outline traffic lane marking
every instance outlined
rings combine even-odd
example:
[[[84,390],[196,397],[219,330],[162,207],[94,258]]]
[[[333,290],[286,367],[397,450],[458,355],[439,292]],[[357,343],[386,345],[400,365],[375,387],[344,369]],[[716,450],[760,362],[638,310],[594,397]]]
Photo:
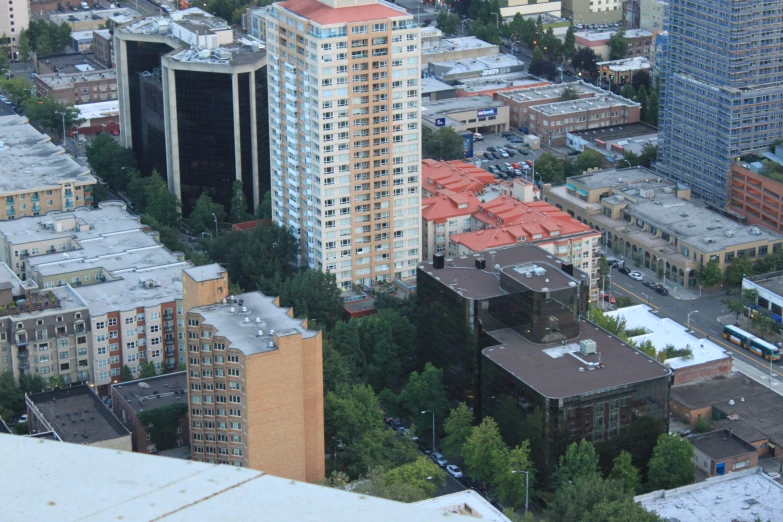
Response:
[[[618,283],[612,283],[616,286],[633,296],[642,301],[642,304],[647,304],[647,300],[644,298],[636,294]],[[657,310],[661,308],[651,303],[647,305],[651,308],[655,308]]]

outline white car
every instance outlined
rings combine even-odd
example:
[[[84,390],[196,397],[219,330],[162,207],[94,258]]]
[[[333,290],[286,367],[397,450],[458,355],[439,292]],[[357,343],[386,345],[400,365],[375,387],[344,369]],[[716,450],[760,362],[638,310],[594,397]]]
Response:
[[[463,474],[458,466],[454,465],[449,465],[445,467],[448,474],[455,478],[462,478]]]
[[[643,279],[643,274],[637,271],[632,271],[634,272],[628,273],[629,277],[637,281],[642,281]]]
[[[430,456],[432,460],[440,466],[443,467],[447,466],[448,464],[447,460],[444,458],[442,454],[438,452],[433,452]]]

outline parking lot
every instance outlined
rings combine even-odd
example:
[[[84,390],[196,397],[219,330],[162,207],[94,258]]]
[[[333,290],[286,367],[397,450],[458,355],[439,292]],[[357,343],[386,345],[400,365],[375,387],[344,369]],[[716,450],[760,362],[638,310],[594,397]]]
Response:
[[[527,155],[512,149],[514,154],[508,158],[492,159],[487,159],[483,156],[489,147],[505,147],[511,143],[508,139],[504,138],[501,134],[484,134],[484,141],[474,142],[474,159],[476,163],[481,160],[480,167],[486,170],[491,166],[499,167],[503,166],[507,163],[523,163],[528,160],[535,162],[544,151],[527,148],[518,143],[513,145],[527,152]],[[514,133],[515,136],[524,139],[522,133]]]

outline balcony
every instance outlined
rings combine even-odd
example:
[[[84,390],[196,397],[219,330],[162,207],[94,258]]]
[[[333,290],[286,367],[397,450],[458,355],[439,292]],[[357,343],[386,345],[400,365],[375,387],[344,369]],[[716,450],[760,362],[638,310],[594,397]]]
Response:
[[[18,365],[19,369],[25,369],[29,368],[29,358],[27,353],[26,351],[24,352],[20,352],[17,357],[18,359]]]

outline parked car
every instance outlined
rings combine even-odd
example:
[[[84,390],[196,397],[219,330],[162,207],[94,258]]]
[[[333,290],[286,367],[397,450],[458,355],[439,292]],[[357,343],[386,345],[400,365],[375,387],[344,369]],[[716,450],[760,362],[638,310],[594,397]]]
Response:
[[[528,156],[530,154],[529,151],[522,149],[524,150],[520,150],[520,153],[524,156]]]
[[[569,152],[568,151],[568,156],[575,156],[580,154],[582,152],[578,150],[573,150]]]
[[[499,152],[502,157],[503,158],[507,158],[509,157],[509,153],[506,151],[504,150]]]
[[[420,442],[418,446],[419,450],[426,455],[431,455],[432,451],[432,448],[425,442]]]
[[[480,133],[476,132],[475,134],[474,132],[474,141],[483,141],[484,139],[483,135]]]
[[[487,171],[491,173],[496,174],[498,173],[498,169],[495,166],[491,165],[488,168],[487,166]]]
[[[642,284],[645,286],[651,289],[657,289],[657,284],[651,281],[646,281]]]
[[[448,474],[455,478],[462,478],[463,474],[459,467],[455,465],[449,465],[445,467]]]
[[[685,428],[678,430],[677,434],[678,433],[681,437],[686,437],[692,433],[692,430],[690,429]]]
[[[610,267],[615,269],[620,268],[620,264],[618,261],[614,260],[610,261],[608,261],[608,263]]]
[[[498,148],[493,146],[487,148],[487,151],[491,153],[496,152],[497,152]]]
[[[111,135],[117,137],[115,136],[119,136],[120,133],[118,129],[115,129],[111,130]]]
[[[512,49],[513,52],[521,52],[521,47],[517,46],[514,46]]]
[[[492,159],[492,156],[491,152],[487,151],[483,153],[483,157],[487,159]]]
[[[631,272],[630,268],[626,267],[621,267],[617,270],[622,274],[627,275],[631,273]]]
[[[502,137],[507,138],[515,135],[511,132],[506,131],[501,133]]]
[[[430,456],[433,461],[440,466],[443,467],[447,466],[448,464],[447,460],[444,458],[442,454],[438,452],[433,452]]]
[[[633,271],[628,274],[629,277],[637,281],[642,281],[643,279],[643,275],[642,273],[637,271]]]
[[[668,296],[669,292],[667,288],[662,285],[658,285],[655,289],[657,293],[661,295],[662,296]]]
[[[606,294],[603,295],[603,300],[610,303],[611,304],[616,304],[616,298],[611,294],[606,293]]]
[[[507,153],[509,157],[513,157],[515,154],[513,150],[506,150],[505,152]]]
[[[494,159],[502,159],[503,156],[502,156],[500,152],[493,152],[492,155]]]

